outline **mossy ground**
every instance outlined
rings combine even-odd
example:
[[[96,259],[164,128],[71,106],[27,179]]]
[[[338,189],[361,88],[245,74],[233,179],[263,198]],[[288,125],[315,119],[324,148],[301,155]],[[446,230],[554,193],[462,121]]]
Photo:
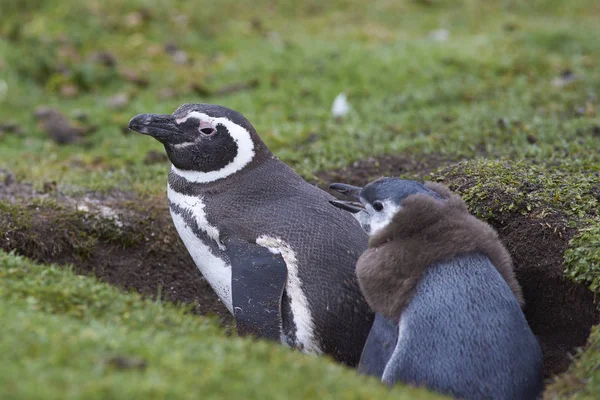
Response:
[[[432,159],[436,169],[419,162],[403,169],[388,169],[396,174],[442,180],[466,198],[473,212],[500,227],[512,222],[514,214],[564,233],[570,241],[564,255],[566,274],[598,293],[599,255],[598,215],[600,158],[600,3],[592,0],[559,1],[553,0],[487,2],[479,0],[291,2],[206,2],[121,0],[93,1],[28,0],[3,4],[0,22],[0,165],[41,190],[55,181],[58,193],[75,196],[91,192],[127,191],[153,204],[164,199],[167,162],[145,163],[147,152],[163,150],[156,141],[124,130],[130,117],[141,112],[169,113],[184,102],[214,102],[236,109],[247,115],[272,151],[309,180],[335,176],[329,173],[371,156],[402,154],[403,160]],[[15,362],[3,363],[2,388],[21,398],[43,393],[46,397],[128,396],[136,391],[150,395],[184,397],[204,393],[219,395],[219,372],[239,377],[253,391],[266,386],[264,376],[233,368],[254,359],[275,377],[273,396],[298,392],[299,396],[332,394],[378,396],[383,392],[326,362],[302,357],[271,346],[236,339],[228,341],[217,331],[190,317],[178,317],[165,326],[151,320],[132,328],[108,307],[102,317],[94,316],[94,301],[79,303],[80,315],[39,307],[40,303],[68,298],[58,294],[44,297],[44,286],[37,287],[47,270],[62,275],[50,293],[60,293],[60,287],[80,287],[86,297],[111,289],[65,271],[37,266],[11,255],[2,255],[2,267],[14,272],[10,282],[28,284],[30,293],[21,299],[8,294],[7,283],[2,278],[3,324],[0,345]],[[37,125],[32,110],[41,105],[51,105],[67,116],[97,127],[80,145],[58,146]],[[596,332],[587,351],[564,378],[559,394],[568,396],[568,382],[577,381],[579,397],[598,395]],[[177,314],[179,309],[111,292],[113,307],[122,307],[123,315],[148,306],[148,313]],[[147,369],[110,373],[101,362],[108,349],[118,356],[147,358]],[[99,242],[123,247],[112,228],[86,227],[87,236],[78,240],[84,256]],[[28,205],[31,214],[2,201],[0,210],[21,228],[33,225],[37,204]],[[339,92],[347,92],[353,111],[340,121],[331,118],[330,104]],[[44,204],[43,211],[54,206],[69,232],[79,225],[61,205]],[[389,171],[370,164],[355,176],[365,178]],[[110,96],[126,94],[126,104],[110,107]],[[214,349],[196,359],[185,349]],[[14,227],[0,225],[0,241]],[[215,367],[213,372],[199,371],[203,362]],[[140,237],[124,236],[133,249]],[[450,165],[450,160],[469,159],[467,164]],[[232,348],[242,349],[239,359],[232,358]],[[285,374],[299,367],[297,380]],[[298,389],[301,381],[310,383],[305,392]],[[345,381],[352,392],[340,392]],[[231,394],[243,388],[233,384]],[[172,350],[173,358],[159,352]]]
[[[63,267],[34,264],[26,259],[0,251],[0,317],[2,321],[0,347],[4,361],[0,367],[0,384],[3,398],[52,399],[71,399],[122,398],[126,399],[195,398],[217,399],[228,398],[264,399],[289,398],[376,398],[427,399],[442,398],[419,390],[398,387],[390,391],[375,380],[355,376],[355,372],[326,359],[316,359],[273,344],[238,338],[227,338],[215,320],[197,318],[185,308],[142,299],[138,294],[127,294],[91,278],[75,275]]]

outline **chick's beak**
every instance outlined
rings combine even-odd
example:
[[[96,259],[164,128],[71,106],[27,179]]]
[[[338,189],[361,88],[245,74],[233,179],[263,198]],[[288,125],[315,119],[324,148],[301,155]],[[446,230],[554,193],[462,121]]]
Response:
[[[328,201],[333,205],[343,210],[353,213],[357,213],[364,209],[364,205],[360,201],[359,193],[363,188],[341,183],[332,183],[329,188],[347,196],[353,199],[352,201],[334,200]]]
[[[173,116],[169,115],[149,114],[139,114],[132,118],[129,123],[128,128],[134,131],[151,136],[163,143],[175,134],[180,133],[181,131]]]
[[[363,210],[364,210],[364,206],[359,202],[348,201],[334,200],[329,200],[330,203],[336,207],[337,207],[343,210],[353,213],[357,213]]]

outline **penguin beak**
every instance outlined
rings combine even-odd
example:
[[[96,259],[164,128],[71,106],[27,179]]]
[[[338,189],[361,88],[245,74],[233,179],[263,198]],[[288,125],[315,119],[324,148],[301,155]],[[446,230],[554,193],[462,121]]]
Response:
[[[129,123],[128,128],[134,131],[151,136],[163,143],[165,142],[175,134],[181,133],[181,131],[173,116],[169,115],[149,114],[139,114],[132,118]]]
[[[355,214],[363,210],[364,210],[364,206],[362,203],[358,202],[349,201],[333,200],[329,200],[330,203],[336,207],[340,208],[341,209]]]
[[[329,188],[347,196],[352,198],[355,201],[330,200],[329,202],[333,205],[339,208],[352,213],[357,213],[364,210],[364,205],[360,201],[359,193],[363,188],[341,183],[332,183]]]
[[[358,187],[342,183],[334,183],[329,186],[329,189],[334,190],[340,193],[350,197],[355,201],[359,201],[359,196],[360,192],[362,189],[362,187]]]

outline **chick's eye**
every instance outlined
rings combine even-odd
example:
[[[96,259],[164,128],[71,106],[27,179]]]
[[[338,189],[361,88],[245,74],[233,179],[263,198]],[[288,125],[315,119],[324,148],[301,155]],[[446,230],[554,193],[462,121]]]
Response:
[[[383,210],[384,207],[382,203],[378,201],[376,201],[373,203],[373,207],[376,211],[380,212],[379,211]]]

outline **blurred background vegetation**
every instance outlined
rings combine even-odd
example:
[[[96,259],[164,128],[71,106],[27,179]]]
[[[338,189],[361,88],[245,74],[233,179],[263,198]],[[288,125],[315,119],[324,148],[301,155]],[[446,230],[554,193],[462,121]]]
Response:
[[[309,179],[317,171],[342,166],[369,155],[397,152],[421,154],[435,152],[464,156],[482,154],[547,161],[573,154],[588,159],[598,153],[597,106],[600,5],[594,1],[504,1],[500,2],[424,0],[394,1],[233,1],[210,2],[118,0],[96,1],[25,0],[3,2],[0,24],[0,116],[4,129],[0,150],[0,164],[36,183],[52,179],[73,190],[83,187],[109,188],[117,184],[141,191],[163,192],[165,163],[144,164],[148,150],[162,151],[158,143],[127,131],[127,121],[135,114],[145,112],[169,113],[184,102],[208,102],[221,104],[245,113],[274,152]],[[52,142],[34,115],[35,108],[49,105],[91,131],[79,145],[60,146]],[[333,99],[345,91],[353,110],[342,122],[335,122],[330,112]]]
[[[42,192],[55,190],[70,196],[117,190],[163,201],[168,165],[159,142],[127,130],[128,119],[141,112],[170,113],[184,102],[216,103],[238,110],[249,119],[274,153],[309,180],[367,158],[387,155],[442,160],[483,160],[456,169],[481,183],[461,192],[483,218],[499,211],[526,214],[535,208],[555,206],[565,214],[565,224],[580,231],[565,254],[569,276],[599,293],[600,251],[597,184],[600,168],[600,5],[597,0],[537,0],[527,1],[439,0],[227,1],[140,0],[3,0],[0,6],[0,167]],[[210,322],[185,313],[183,309],[166,304],[148,303],[137,295],[128,295],[59,267],[40,266],[20,257],[0,252],[0,349],[10,360],[0,368],[0,390],[10,398],[111,398],[216,397],[245,393],[247,398],[315,397],[372,398],[428,395],[399,387],[391,392],[326,360],[307,358],[275,346],[230,338]],[[587,351],[546,396],[593,398],[600,392],[600,331],[595,328]],[[478,203],[491,188],[499,188],[524,203],[509,209],[478,210]],[[338,94],[346,93],[351,111],[340,119],[332,117],[331,104]],[[10,209],[0,201],[0,213]]]

